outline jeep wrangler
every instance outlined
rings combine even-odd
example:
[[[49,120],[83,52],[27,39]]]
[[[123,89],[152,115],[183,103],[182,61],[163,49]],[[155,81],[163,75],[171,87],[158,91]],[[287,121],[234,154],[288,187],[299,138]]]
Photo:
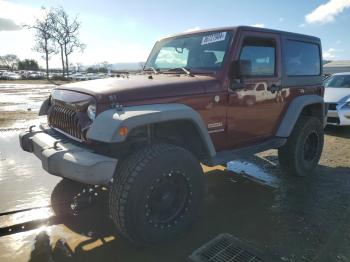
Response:
[[[325,106],[323,98],[324,90],[322,82],[322,53],[320,39],[305,35],[252,27],[240,26],[191,32],[170,36],[156,42],[141,73],[85,82],[76,82],[56,87],[40,109],[39,115],[47,115],[47,124],[29,128],[27,132],[20,134],[20,143],[23,150],[33,153],[41,160],[43,169],[53,175],[86,184],[106,186],[109,190],[109,214],[119,232],[131,241],[141,244],[150,244],[171,238],[183,231],[193,222],[203,199],[204,189],[204,177],[201,163],[208,166],[222,165],[242,155],[253,154],[270,149],[278,149],[279,166],[287,173],[298,176],[306,176],[313,172],[319,161],[324,141]]]

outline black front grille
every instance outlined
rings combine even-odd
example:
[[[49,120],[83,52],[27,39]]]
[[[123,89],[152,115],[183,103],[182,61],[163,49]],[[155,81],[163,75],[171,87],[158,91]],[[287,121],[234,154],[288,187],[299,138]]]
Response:
[[[79,123],[79,119],[77,115],[77,112],[67,107],[66,107],[59,105],[54,105],[50,110],[48,118],[49,125],[54,128],[60,130],[69,135],[80,140],[85,140],[85,135],[80,124]]]
[[[328,117],[327,120],[328,123],[339,124],[340,122],[339,118],[337,117]]]
[[[335,103],[328,103],[328,110],[337,110],[336,106],[338,105]]]

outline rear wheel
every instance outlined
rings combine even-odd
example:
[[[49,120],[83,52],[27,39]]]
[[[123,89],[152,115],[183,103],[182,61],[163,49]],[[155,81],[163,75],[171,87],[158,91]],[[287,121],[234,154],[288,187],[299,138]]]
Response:
[[[109,205],[110,215],[116,225],[118,230],[126,237],[132,241],[141,244],[149,244],[171,239],[183,231],[191,224],[197,213],[201,203],[203,195],[203,176],[201,167],[197,159],[188,151],[182,148],[168,144],[157,144],[146,147],[123,161],[117,171],[110,192],[110,201]]]
[[[318,164],[322,152],[324,141],[324,132],[322,123],[315,117],[301,116],[295,126],[286,144],[278,149],[279,162],[282,169],[283,170],[290,174],[298,176],[304,176],[311,174]]]

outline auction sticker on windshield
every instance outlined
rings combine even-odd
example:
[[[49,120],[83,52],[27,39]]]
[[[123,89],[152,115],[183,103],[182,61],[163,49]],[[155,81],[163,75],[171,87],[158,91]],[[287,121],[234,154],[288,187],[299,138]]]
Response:
[[[205,36],[204,36],[202,40],[201,45],[204,45],[225,40],[226,34],[226,32],[221,32],[213,34]]]

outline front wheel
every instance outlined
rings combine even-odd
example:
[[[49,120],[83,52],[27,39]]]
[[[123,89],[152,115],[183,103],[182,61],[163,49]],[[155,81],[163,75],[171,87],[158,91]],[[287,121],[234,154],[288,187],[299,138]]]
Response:
[[[297,122],[286,144],[278,149],[279,162],[282,170],[290,174],[298,176],[305,176],[311,174],[318,164],[323,149],[324,139],[324,132],[322,123],[318,118],[314,117],[301,116]]]
[[[182,148],[168,144],[155,144],[142,149],[122,162],[117,171],[110,192],[110,200],[109,205],[110,215],[116,226],[119,232],[133,242],[144,245],[148,245],[153,243],[171,239],[186,229],[191,223],[195,217],[201,204],[203,197],[203,184],[204,176],[199,162],[193,154]]]

